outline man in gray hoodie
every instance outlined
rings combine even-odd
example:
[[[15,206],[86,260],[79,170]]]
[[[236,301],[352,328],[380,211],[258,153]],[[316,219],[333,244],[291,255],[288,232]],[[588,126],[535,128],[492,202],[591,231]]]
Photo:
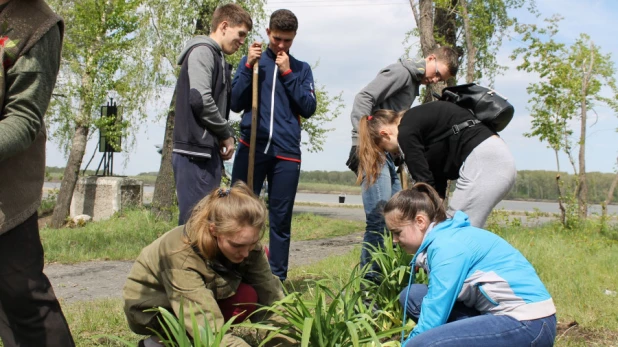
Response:
[[[205,196],[221,184],[222,162],[231,158],[235,149],[234,131],[228,121],[230,109],[231,81],[231,67],[225,60],[225,55],[233,54],[240,48],[252,27],[252,21],[250,15],[238,5],[232,3],[218,7],[212,16],[211,34],[207,36],[198,35],[188,42],[179,57],[178,62],[181,68],[176,87],[175,123],[174,129],[172,163],[173,167],[179,206],[179,226],[186,223],[194,206]]]
[[[403,59],[382,69],[375,78],[356,95],[351,113],[352,131],[352,147],[346,164],[354,173],[358,171],[357,141],[359,120],[363,116],[372,114],[379,109],[390,109],[398,112],[409,109],[419,92],[419,86],[447,80],[457,74],[459,54],[451,47],[438,47],[425,58],[416,60]],[[385,154],[385,161],[375,183],[368,185],[363,179],[362,186],[362,196],[366,219],[366,229],[361,254],[361,267],[371,261],[370,250],[367,246],[382,247],[385,224],[382,209],[391,196],[401,189],[401,184],[396,172],[396,167],[390,154]],[[372,270],[366,277],[371,280],[377,281],[377,265],[373,263]]]

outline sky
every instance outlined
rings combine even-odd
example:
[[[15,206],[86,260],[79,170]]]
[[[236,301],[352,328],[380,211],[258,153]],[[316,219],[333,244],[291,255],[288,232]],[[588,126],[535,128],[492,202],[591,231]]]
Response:
[[[418,40],[413,38],[409,43],[404,43],[406,33],[416,27],[409,0],[270,0],[266,8],[269,13],[280,8],[288,8],[298,16],[299,28],[290,52],[293,56],[312,65],[319,61],[319,65],[313,72],[317,85],[324,85],[331,96],[342,93],[345,108],[338,118],[327,126],[335,130],[328,133],[323,152],[313,153],[303,150],[301,170],[309,171],[316,170],[339,171],[348,170],[345,165],[351,146],[350,112],[355,95],[374,78],[380,69],[396,61],[404,55],[406,45],[413,45],[412,52],[420,51]],[[506,72],[496,78],[494,88],[508,98],[515,108],[515,116],[506,129],[500,133],[512,152],[519,170],[556,170],[555,154],[536,138],[527,138],[522,135],[530,129],[530,116],[526,86],[538,80],[537,76],[515,70],[519,62],[509,59],[512,50],[523,45],[516,34],[510,39],[506,39],[497,55],[499,63],[508,67]],[[557,39],[568,44],[574,43],[581,32],[587,33],[603,53],[611,53],[614,64],[618,70],[618,46],[615,39],[615,19],[618,15],[618,2],[613,0],[537,0],[537,7],[542,17],[537,19],[523,10],[511,12],[522,23],[540,23],[542,19],[558,13],[563,17]],[[158,171],[161,159],[154,146],[163,143],[165,120],[157,118],[156,105],[168,105],[171,98],[171,90],[162,94],[161,99],[152,101],[147,121],[136,136],[137,142],[131,152],[114,154],[114,175],[135,175],[142,172]],[[618,153],[618,116],[606,108],[600,107],[589,116],[586,157],[587,171],[615,172]],[[89,140],[82,167],[95,155],[88,169],[96,169],[103,156],[97,152],[98,131]],[[66,158],[54,141],[50,140],[47,146],[47,166],[65,166]],[[561,156],[561,169],[570,171],[567,157]],[[457,83],[465,83],[465,78],[461,75]],[[265,38],[265,28],[258,28]],[[413,106],[420,104],[418,97]]]

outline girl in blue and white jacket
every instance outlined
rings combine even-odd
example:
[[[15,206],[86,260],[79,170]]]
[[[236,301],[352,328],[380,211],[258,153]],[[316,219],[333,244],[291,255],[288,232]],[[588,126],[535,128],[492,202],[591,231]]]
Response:
[[[470,226],[467,215],[459,210],[451,219],[447,219],[441,199],[432,187],[423,183],[417,183],[413,188],[399,192],[384,207],[385,221],[395,240],[406,252],[416,255],[411,263],[413,268],[422,267],[429,274],[429,285],[412,284],[413,276],[408,287],[401,292],[400,301],[405,308],[404,323],[407,315],[418,323],[405,342],[402,334],[402,346],[553,346],[556,333],[556,310],[551,297],[532,266],[520,252],[503,239],[488,231]]]

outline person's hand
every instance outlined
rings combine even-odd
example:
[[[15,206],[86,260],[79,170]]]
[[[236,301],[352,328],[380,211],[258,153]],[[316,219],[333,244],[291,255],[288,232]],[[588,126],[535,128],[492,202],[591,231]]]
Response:
[[[231,159],[233,154],[235,150],[235,142],[233,137],[230,137],[220,142],[220,153],[221,157],[223,160],[227,160]]]
[[[258,59],[260,59],[262,52],[261,48],[263,43],[259,42],[255,42],[249,47],[248,51],[247,64],[251,66],[253,66]]]
[[[399,167],[400,166],[405,163],[403,156],[399,152],[395,154],[391,154],[392,156],[393,161],[394,165]]]
[[[350,152],[349,157],[346,163],[347,167],[356,174],[358,175],[358,171],[359,161],[357,154],[357,146],[352,146]]]
[[[289,56],[285,53],[285,52],[281,51],[277,54],[276,63],[279,69],[280,73],[284,73],[290,70]]]

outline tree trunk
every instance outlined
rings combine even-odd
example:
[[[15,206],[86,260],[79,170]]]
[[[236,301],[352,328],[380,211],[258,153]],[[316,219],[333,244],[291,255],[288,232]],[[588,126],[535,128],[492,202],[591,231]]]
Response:
[[[175,184],[172,165],[173,134],[175,115],[176,92],[175,90],[169,108],[167,118],[160,166],[156,181],[151,208],[151,213],[158,219],[167,221],[171,221],[172,217],[172,213],[171,209],[174,203],[175,191]]]
[[[474,82],[474,68],[476,61],[476,54],[477,50],[473,43],[472,37],[473,35],[469,17],[467,0],[460,0],[459,2],[461,6],[465,40],[467,49],[466,52],[467,59],[466,72],[466,82],[470,83]]]
[[[558,198],[559,208],[561,212],[561,222],[566,228],[566,210],[563,203],[564,198],[563,195],[561,183],[560,165],[559,158],[559,153],[557,149],[554,149],[555,153],[556,160],[557,166],[556,182],[558,191]]]
[[[457,42],[457,20],[456,7],[458,3],[458,0],[451,0],[451,2],[447,8],[443,8],[437,7],[435,11],[435,20],[434,29],[435,33],[445,45],[452,47],[456,47]]]
[[[155,185],[151,210],[151,213],[158,219],[169,221],[172,219],[172,207],[175,201],[175,184],[173,174],[172,161],[173,135],[175,114],[176,92],[175,90],[170,104],[166,121],[166,126],[162,151],[161,162]],[[219,3],[218,1],[204,1],[197,18],[194,35],[208,35],[210,28],[210,19]]]
[[[452,0],[448,8],[440,8],[436,7],[435,12],[434,33],[446,46],[453,47],[457,47],[457,22],[456,7],[459,0]],[[443,202],[445,207],[448,208],[450,198],[450,194],[453,181],[449,180],[447,182],[445,198]],[[454,77],[446,81],[446,85],[451,86],[456,84],[456,78]],[[427,95],[425,95],[425,100],[430,102],[433,98],[427,100]],[[443,88],[441,84],[438,89],[440,92]]]
[[[419,0],[419,9],[418,16],[415,16],[420,35],[420,40],[423,57],[427,57],[433,49],[437,47],[434,35],[434,8],[432,0]],[[426,85],[425,94],[422,103],[433,101],[433,93],[440,93],[444,86],[439,83],[437,84]],[[431,67],[425,67],[428,69]]]
[[[73,137],[69,158],[66,165],[60,190],[58,194],[57,201],[54,209],[50,226],[53,228],[59,228],[63,226],[67,216],[68,216],[73,193],[78,179],[78,175],[86,148],[87,140],[89,129],[87,126],[78,126]]]
[[[586,177],[585,160],[585,151],[587,122],[587,106],[586,99],[588,87],[588,82],[589,82],[594,64],[594,45],[592,42],[590,52],[591,52],[590,63],[587,69],[584,65],[583,70],[584,74],[582,80],[581,110],[581,114],[579,152],[579,170],[577,194],[579,209],[579,217],[583,219],[587,219],[587,201],[588,189]]]
[[[601,214],[602,221],[605,221],[605,219],[607,215],[607,207],[612,200],[613,198],[614,191],[616,187],[618,184],[618,170],[615,177],[611,184],[605,200],[602,205],[602,216]]]

